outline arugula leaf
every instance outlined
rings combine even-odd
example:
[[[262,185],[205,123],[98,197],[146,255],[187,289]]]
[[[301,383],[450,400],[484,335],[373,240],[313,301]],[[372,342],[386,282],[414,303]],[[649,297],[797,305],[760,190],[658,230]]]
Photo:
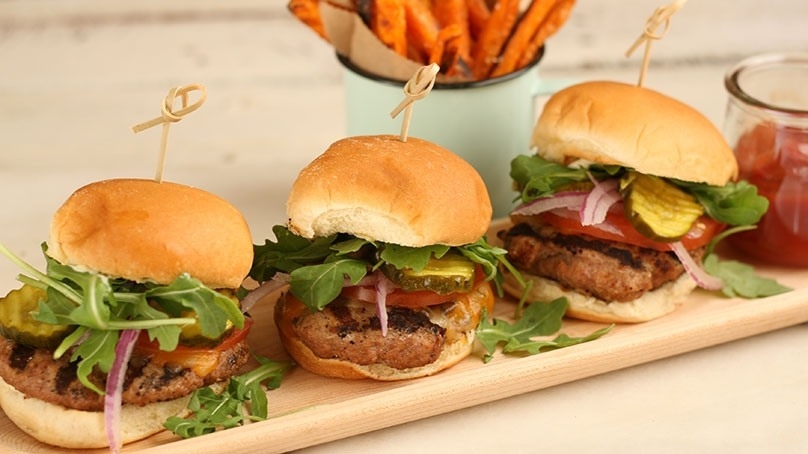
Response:
[[[517,280],[524,288],[524,282],[521,277],[521,273],[507,260],[507,250],[493,246],[488,243],[486,238],[481,238],[477,242],[458,248],[462,255],[481,266],[486,276],[486,280],[493,280],[496,286],[499,297],[503,295],[502,282],[503,278],[499,271],[499,265],[504,266]]]
[[[706,247],[703,262],[704,269],[710,274],[722,279],[724,283],[722,293],[726,296],[731,297],[738,296],[748,298],[755,298],[775,295],[793,290],[780,284],[775,280],[759,276],[753,267],[734,260],[720,260],[714,252],[716,245],[725,238],[733,234],[756,228],[755,226],[737,226],[723,231],[714,237]]]
[[[340,256],[359,252],[364,246],[368,245],[372,245],[372,243],[366,240],[354,237],[350,237],[346,239],[341,239],[331,245],[331,250],[335,251]]]
[[[147,333],[150,340],[157,340],[160,349],[164,351],[173,351],[177,347],[182,329],[181,325],[171,324],[163,324],[147,328]],[[159,321],[157,320],[169,321],[169,315],[153,307],[149,304],[147,298],[137,298],[134,311],[140,320],[146,320]]]
[[[707,215],[721,222],[732,225],[749,225],[756,224],[767,211],[769,203],[765,197],[758,195],[756,187],[746,181],[730,182],[721,187],[708,185],[704,183],[694,183],[677,180],[670,180],[690,193],[704,206]]]
[[[452,247],[444,245],[437,245],[417,248],[402,246],[394,244],[386,244],[381,248],[380,257],[382,260],[398,269],[410,268],[418,272],[422,271],[426,266],[431,257],[438,259],[444,256]]]
[[[197,317],[202,334],[209,337],[214,337],[226,330],[226,324],[229,319],[238,328],[242,328],[244,323],[244,316],[237,304],[227,296],[206,287],[198,280],[185,273],[176,278],[170,285],[151,288],[144,293],[145,299],[155,301],[165,309],[180,306],[181,308],[193,310]],[[181,311],[175,309],[173,315],[180,316]]]
[[[265,240],[264,245],[254,246],[255,258],[250,276],[259,282],[266,281],[278,272],[289,272],[290,291],[312,310],[320,310],[338,296],[347,279],[354,284],[386,262],[399,269],[411,268],[417,271],[423,270],[431,257],[439,258],[452,251],[459,253],[480,265],[486,275],[487,280],[494,279],[501,295],[501,277],[498,273],[498,264],[503,264],[515,272],[505,258],[506,250],[490,246],[484,237],[472,244],[459,247],[440,245],[421,247],[409,247],[381,242],[372,242],[345,234],[311,240],[303,238],[278,225],[272,228],[276,236],[276,241]]]
[[[254,261],[249,276],[258,282],[262,282],[279,272],[289,273],[302,266],[322,262],[327,257],[333,254],[332,245],[337,239],[337,235],[310,240],[293,233],[283,226],[277,225],[272,229],[276,239],[275,243],[267,239],[263,245],[254,245]]]
[[[754,298],[770,296],[794,290],[779,283],[775,280],[763,277],[758,275],[752,266],[733,260],[720,260],[714,253],[704,257],[703,266],[709,274],[720,278],[725,282],[721,292],[728,297],[740,296],[746,298]]]
[[[239,426],[252,421],[266,420],[268,413],[268,405],[266,391],[278,388],[285,372],[292,367],[292,362],[278,361],[256,356],[260,366],[244,374],[232,377],[226,388],[218,392],[211,387],[198,389],[192,395],[187,408],[192,412],[188,417],[173,416],[164,421],[164,427],[183,438],[189,438]]]
[[[527,306],[519,319],[512,324],[500,319],[489,320],[487,316],[483,317],[476,333],[478,339],[487,352],[484,358],[484,362],[489,362],[493,357],[496,347],[502,343],[502,353],[532,355],[547,351],[566,347],[594,340],[610,332],[614,325],[608,326],[582,337],[571,337],[563,333],[550,340],[534,340],[535,337],[552,335],[560,331],[568,303],[566,299],[562,297],[549,302],[535,302]]]
[[[47,258],[46,271],[47,275],[62,282],[69,282],[78,287],[78,292],[82,297],[82,302],[69,315],[74,324],[82,325],[94,329],[107,329],[110,316],[110,307],[104,304],[104,297],[111,292],[111,287],[107,278],[95,273],[79,273],[69,266],[63,265],[50,258]]]
[[[516,183],[521,192],[522,201],[527,202],[537,198],[553,194],[558,187],[574,182],[587,181],[586,169],[573,169],[563,165],[546,160],[538,156],[518,155],[511,162],[510,176]]]
[[[40,272],[0,244],[0,252],[30,275],[19,275],[18,280],[46,291],[47,298],[39,303],[38,308],[32,315],[40,322],[76,326],[76,330],[62,341],[55,351],[56,357],[61,357],[81,339],[70,360],[77,364],[77,376],[84,385],[101,395],[105,393],[90,382],[88,377],[95,367],[106,373],[113,363],[119,331],[125,329],[146,329],[152,339],[157,339],[161,349],[171,351],[177,346],[182,326],[199,322],[203,331],[215,338],[223,333],[229,320],[236,326],[243,326],[243,316],[236,302],[186,275],[181,276],[167,286],[150,283],[137,283],[120,279],[111,279],[103,274],[81,270],[58,263],[47,255],[47,244],[41,243],[46,262],[46,273]],[[193,310],[197,317],[183,316],[189,310]],[[153,307],[151,303],[159,303],[159,308]]]
[[[712,186],[705,183],[696,183],[666,178],[665,180],[683,189],[694,196],[704,207],[707,214],[720,222],[732,225],[749,225],[757,223],[768,208],[768,200],[758,194],[755,186],[745,181],[730,182],[722,186]],[[532,156],[520,155],[511,161],[511,176],[521,192],[522,202],[528,202],[537,198],[551,195],[571,183],[588,181],[587,171],[598,179],[617,176],[629,169],[618,166],[591,165],[587,168],[571,168],[547,160],[537,155]]]
[[[84,340],[78,345],[71,357],[71,362],[77,362],[77,375],[82,384],[86,387],[101,395],[105,394],[104,391],[95,386],[88,378],[96,365],[103,373],[108,373],[111,368],[115,358],[115,349],[119,336],[119,332],[111,330],[100,330],[90,329],[88,331],[89,335],[85,334]]]
[[[551,195],[563,187],[572,183],[589,182],[589,174],[598,179],[618,176],[624,170],[621,166],[607,165],[591,165],[587,168],[573,168],[547,160],[537,155],[529,156],[520,154],[511,161],[510,175],[520,191],[522,202],[528,202],[538,198]]]
[[[340,259],[317,265],[301,267],[296,269],[290,273],[290,291],[312,310],[320,310],[336,298],[342,290],[346,277],[355,284],[367,274],[368,264],[360,260],[348,259]]]

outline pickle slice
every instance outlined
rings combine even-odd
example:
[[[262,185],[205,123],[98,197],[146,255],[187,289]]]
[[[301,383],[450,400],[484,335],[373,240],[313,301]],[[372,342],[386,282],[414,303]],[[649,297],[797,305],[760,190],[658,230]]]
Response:
[[[694,224],[703,213],[703,207],[697,202],[693,196],[658,177],[631,172],[621,179],[620,187],[624,198],[626,212],[630,221],[637,231],[653,240],[667,242],[676,241],[688,233]]]
[[[211,337],[204,335],[198,322],[183,326],[181,329],[179,340],[180,344],[191,347],[214,347],[220,344],[222,340],[229,336],[235,328],[231,320],[227,320],[225,329],[222,334],[216,337]],[[227,290],[218,290],[219,292],[232,299],[239,305],[239,302],[233,291]],[[196,312],[190,310],[182,313],[182,317],[194,318],[198,318]]]
[[[56,348],[62,340],[75,329],[75,326],[44,323],[36,320],[32,317],[31,312],[38,310],[39,301],[46,299],[46,291],[26,284],[19,289],[10,291],[4,298],[0,298],[0,334],[7,338],[19,343],[35,347]]]
[[[226,323],[226,328],[220,336],[213,338],[204,335],[201,331],[200,325],[197,323],[183,326],[180,335],[180,344],[191,347],[214,347],[220,344],[222,339],[223,339],[230,335],[234,329],[234,326],[229,319]],[[196,317],[196,314],[192,311],[183,314],[183,317]]]
[[[448,254],[439,259],[431,258],[423,270],[417,271],[410,269],[397,269],[391,265],[385,265],[382,269],[386,276],[406,291],[430,290],[440,294],[447,294],[455,292],[469,292],[473,285],[475,264],[470,260],[459,254]]]

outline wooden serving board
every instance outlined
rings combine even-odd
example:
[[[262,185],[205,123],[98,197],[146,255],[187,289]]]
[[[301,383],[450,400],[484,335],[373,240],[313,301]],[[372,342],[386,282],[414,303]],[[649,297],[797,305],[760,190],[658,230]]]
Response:
[[[608,335],[594,341],[529,357],[508,357],[498,353],[490,363],[484,365],[481,352],[477,352],[454,367],[435,376],[400,382],[359,381],[322,378],[297,367],[287,374],[279,389],[268,392],[270,418],[266,421],[183,441],[167,431],[124,447],[124,452],[170,453],[179,452],[286,452],[513,396],[802,323],[808,322],[808,271],[758,267],[759,272],[795,289],[789,293],[758,300],[732,299],[697,290],[679,310],[660,319],[640,324],[616,326]],[[279,343],[272,317],[273,299],[260,302],[251,312],[255,320],[250,342],[257,354],[277,359],[288,358]],[[0,452],[60,452],[30,438],[0,413]],[[571,335],[585,335],[605,325],[567,319],[561,331]],[[513,300],[505,299],[498,302],[495,317],[510,319],[516,306]],[[497,223],[491,231],[502,229],[503,223]]]

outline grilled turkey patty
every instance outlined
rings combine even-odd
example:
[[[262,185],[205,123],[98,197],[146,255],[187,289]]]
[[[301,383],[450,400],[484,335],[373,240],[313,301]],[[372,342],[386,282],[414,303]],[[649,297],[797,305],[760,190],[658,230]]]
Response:
[[[76,377],[76,364],[69,362],[70,352],[55,360],[52,351],[26,346],[0,336],[0,377],[23,394],[69,408],[86,411],[102,411],[104,407],[104,397],[85,387]],[[220,353],[220,359],[215,370],[206,377],[200,377],[189,369],[169,364],[156,364],[149,356],[133,351],[125,376],[122,400],[124,404],[144,405],[155,402],[171,400],[187,395],[195,390],[234,375],[249,360],[249,348],[245,340]],[[107,375],[97,371],[90,375],[90,380],[103,390]]]
[[[387,336],[383,336],[375,305],[340,297],[318,312],[311,312],[300,302],[291,305],[289,301],[276,305],[276,321],[290,315],[292,331],[318,357],[328,359],[339,359],[362,365],[384,364],[397,369],[420,367],[435,362],[447,344],[458,342],[477,326],[486,298],[475,298],[453,301],[421,308],[387,306],[388,324]],[[473,290],[483,296],[490,294],[490,287],[486,285]]]
[[[506,231],[498,232],[508,252],[508,258],[514,266],[531,274],[552,279],[577,292],[591,295],[604,301],[632,301],[646,293],[676,279],[684,273],[684,268],[672,252],[666,252],[580,235],[563,235],[550,226],[521,223]],[[703,253],[703,248],[690,253],[699,259]]]

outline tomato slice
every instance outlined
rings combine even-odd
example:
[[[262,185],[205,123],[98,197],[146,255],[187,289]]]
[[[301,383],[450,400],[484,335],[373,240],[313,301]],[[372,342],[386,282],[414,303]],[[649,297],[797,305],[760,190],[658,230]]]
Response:
[[[212,351],[218,352],[227,350],[244,340],[248,334],[253,324],[253,320],[249,317],[244,317],[244,326],[233,330],[231,334],[218,345],[214,347],[204,346],[206,347],[195,347],[182,345],[178,345],[172,352],[166,352],[159,349],[159,342],[150,340],[146,331],[142,331],[135,346],[136,349],[153,353],[157,352],[168,355],[176,353],[177,355],[184,354],[192,354],[195,352],[203,353],[202,352],[208,353]]]
[[[631,224],[622,211],[609,211],[604,223],[610,225],[615,231],[606,230],[593,226],[584,226],[576,219],[556,215],[549,211],[538,215],[543,222],[552,226],[563,234],[574,235],[586,235],[600,239],[631,244],[641,247],[664,251],[670,250],[667,243],[655,241],[639,233]],[[702,216],[695,224],[691,231],[680,240],[687,250],[692,250],[704,246],[718,233],[722,230],[723,224],[707,216]]]
[[[179,345],[171,352],[160,350],[158,342],[149,340],[147,332],[142,332],[135,346],[136,350],[147,353],[156,363],[167,364],[175,364],[190,369],[199,377],[206,377],[212,373],[218,365],[221,352],[229,349],[246,338],[253,323],[252,319],[245,317],[243,328],[236,329],[216,347],[192,347]]]
[[[463,293],[440,294],[426,290],[412,291],[406,291],[398,289],[387,295],[386,306],[410,307],[411,308],[428,306],[440,304],[452,301]],[[376,291],[374,287],[370,286],[351,286],[343,288],[342,295],[348,298],[375,304],[376,300]]]
[[[386,305],[411,308],[430,306],[457,300],[467,293],[455,292],[448,294],[439,294],[428,290],[408,291],[397,289],[386,296]],[[349,286],[342,289],[342,295],[348,298],[375,304],[376,302],[376,289],[372,286]],[[472,288],[476,288],[484,279],[484,274],[479,266],[475,268],[475,281]]]

